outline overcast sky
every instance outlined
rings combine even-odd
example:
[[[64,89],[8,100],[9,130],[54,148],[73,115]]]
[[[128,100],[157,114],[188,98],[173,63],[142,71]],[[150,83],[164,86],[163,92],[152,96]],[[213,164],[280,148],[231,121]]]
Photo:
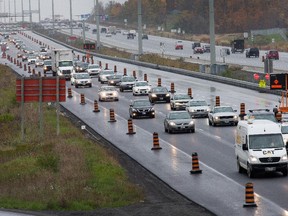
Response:
[[[94,0],[72,0],[72,9],[73,19],[77,20],[79,17],[78,15],[91,13],[94,4]],[[70,19],[70,0],[54,0],[54,15],[62,15],[62,18]],[[10,4],[10,14],[14,14],[15,9],[14,5],[16,5],[16,14],[21,15],[21,0],[0,0],[0,12],[2,13],[4,12],[9,13],[9,2]],[[41,21],[45,18],[52,18],[52,0],[40,0],[40,9]],[[38,0],[23,0],[24,6],[24,10],[29,10],[29,1],[31,1],[31,10],[38,10]],[[39,18],[39,15],[35,13],[32,18],[34,22],[38,22]],[[99,0],[99,2],[103,2],[105,4],[110,2],[110,0]],[[113,0],[116,2],[123,3],[128,0]],[[20,16],[19,18],[15,18],[19,21],[23,20]],[[28,16],[24,20],[29,21]],[[13,19],[14,22],[14,18]]]

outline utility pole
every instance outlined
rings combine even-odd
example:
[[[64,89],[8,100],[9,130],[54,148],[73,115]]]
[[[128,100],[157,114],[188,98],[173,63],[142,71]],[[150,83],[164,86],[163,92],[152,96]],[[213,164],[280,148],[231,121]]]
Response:
[[[138,53],[139,57],[143,54],[142,43],[142,6],[141,8],[142,1],[140,0],[138,0]]]
[[[16,24],[16,0],[14,0],[14,16],[15,14],[14,20]]]
[[[72,0],[70,0],[70,35],[72,36],[73,35],[73,31],[72,18]]]
[[[100,21],[99,22],[100,17],[99,12],[99,4],[98,0],[96,0],[96,17],[97,33],[97,41],[96,46],[97,44],[97,50],[101,49],[100,48],[100,27],[99,23]]]
[[[52,0],[52,24],[53,34],[55,30],[55,21],[54,8],[54,0]]]
[[[40,6],[40,0],[38,0],[38,6],[39,20],[39,24],[41,20]]]
[[[30,30],[32,30],[32,17],[31,4],[31,0],[29,0],[29,18],[30,26]]]
[[[214,0],[209,0],[209,18],[210,36],[210,72],[212,75],[213,71],[213,70],[216,64],[215,46],[215,32],[214,15]]]
[[[21,0],[21,4],[22,16],[22,24],[24,21],[24,9],[23,0]]]

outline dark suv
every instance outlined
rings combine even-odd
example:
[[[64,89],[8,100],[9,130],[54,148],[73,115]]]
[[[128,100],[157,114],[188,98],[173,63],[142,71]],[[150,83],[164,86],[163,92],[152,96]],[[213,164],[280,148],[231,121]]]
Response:
[[[131,118],[142,117],[146,117],[155,118],[155,111],[153,107],[153,104],[147,99],[136,99],[138,100],[134,100],[130,105],[129,110],[129,114]]]
[[[259,58],[259,49],[257,48],[250,48],[246,50],[246,58],[250,58],[252,56],[256,58]]]

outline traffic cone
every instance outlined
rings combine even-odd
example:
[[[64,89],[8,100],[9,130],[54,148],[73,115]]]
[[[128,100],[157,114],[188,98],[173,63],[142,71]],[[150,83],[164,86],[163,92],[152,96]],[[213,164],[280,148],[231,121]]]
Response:
[[[199,168],[198,155],[196,152],[193,152],[192,155],[192,170],[189,172],[192,174],[198,174],[202,173],[202,170]]]
[[[254,201],[254,194],[253,183],[246,183],[245,190],[245,204],[243,204],[243,207],[257,207],[257,205]]]

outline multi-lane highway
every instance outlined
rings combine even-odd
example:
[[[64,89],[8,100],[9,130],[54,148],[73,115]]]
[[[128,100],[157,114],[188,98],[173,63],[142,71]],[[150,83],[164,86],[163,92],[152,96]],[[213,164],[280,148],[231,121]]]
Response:
[[[236,127],[232,126],[215,127],[209,126],[206,118],[195,118],[196,132],[192,134],[165,134],[163,123],[165,115],[171,110],[169,104],[163,103],[155,104],[156,114],[156,119],[137,119],[133,120],[136,130],[136,134],[132,136],[127,136],[127,120],[129,116],[128,110],[130,101],[136,98],[144,98],[148,96],[133,96],[131,92],[119,92],[120,98],[118,102],[99,102],[101,112],[96,115],[92,112],[94,99],[98,99],[97,94],[100,84],[97,79],[93,79],[93,87],[76,89],[67,81],[66,86],[73,89],[74,98],[62,104],[64,106],[101,134],[176,190],[215,213],[221,215],[288,215],[288,206],[286,199],[288,190],[287,185],[287,178],[278,173],[260,175],[254,179],[249,179],[246,174],[238,174],[234,150],[234,139]],[[246,103],[246,109],[263,108],[272,109],[278,102],[279,96],[261,93],[251,90],[204,80],[133,65],[99,58],[94,59],[108,64],[111,69],[116,65],[119,73],[123,73],[124,67],[130,75],[134,69],[139,80],[143,79],[144,73],[146,73],[150,84],[156,87],[158,78],[162,78],[162,85],[170,89],[171,82],[175,83],[176,92],[187,92],[187,88],[192,88],[194,98],[204,99],[213,107],[216,96],[220,96],[221,104],[231,106],[239,111],[240,103]],[[258,208],[252,208],[248,210],[243,208],[245,184],[251,180],[254,184]],[[196,177],[189,174],[191,167],[191,152],[198,153],[203,174]],[[157,153],[151,153],[152,137],[153,132],[158,132],[163,149]],[[122,43],[132,47],[131,40],[127,41],[126,37],[122,35],[117,35],[106,39],[105,43],[113,43],[118,40],[117,45]],[[55,48],[62,48],[63,46],[43,38],[30,32],[26,33]],[[21,39],[35,50],[39,50],[39,45],[18,33],[17,37]],[[110,108],[114,108],[117,120],[115,124],[108,123]],[[150,49],[159,44],[160,38],[149,36]],[[84,106],[79,105],[79,93],[85,94],[88,104]],[[8,54],[15,57],[17,50],[11,46]],[[187,54],[191,49],[191,43],[187,41]],[[171,47],[171,53],[177,52]],[[235,59],[241,55],[235,54]],[[11,67],[17,67],[8,62]],[[258,61],[256,58],[250,61]],[[29,74],[23,71],[25,75]]]
[[[171,56],[179,58],[182,57],[190,61],[197,62],[201,62],[205,64],[209,63],[210,59],[210,53],[198,54],[193,54],[192,45],[192,41],[183,40],[183,50],[175,50],[175,43],[178,39],[168,38],[157,36],[149,35],[149,40],[143,40],[143,53],[153,53],[162,54],[162,50],[160,46],[160,42],[164,43],[164,56]],[[249,66],[250,68],[254,68],[260,72],[263,72],[263,69],[258,68],[264,68],[264,64],[262,61],[262,56],[265,56],[266,50],[260,50],[260,58],[246,58],[245,53],[237,53],[226,56],[224,60],[220,55],[220,51],[224,46],[216,46],[216,59],[217,63],[222,64],[225,60],[225,63],[238,65],[245,66]],[[127,39],[127,35],[119,33],[110,37],[106,37],[104,33],[100,33],[100,40],[103,44],[127,50],[131,52],[137,53],[138,47],[138,36],[133,39]],[[280,56],[279,60],[273,61],[273,65],[275,70],[282,71],[288,71],[288,54],[284,52],[280,52]],[[85,32],[86,37],[92,40],[96,40],[96,35],[92,33],[92,29],[97,27],[94,25],[90,24],[90,30]],[[83,30],[78,29],[74,29],[73,32],[76,35],[80,36],[82,31]],[[70,34],[69,30],[62,31]]]

